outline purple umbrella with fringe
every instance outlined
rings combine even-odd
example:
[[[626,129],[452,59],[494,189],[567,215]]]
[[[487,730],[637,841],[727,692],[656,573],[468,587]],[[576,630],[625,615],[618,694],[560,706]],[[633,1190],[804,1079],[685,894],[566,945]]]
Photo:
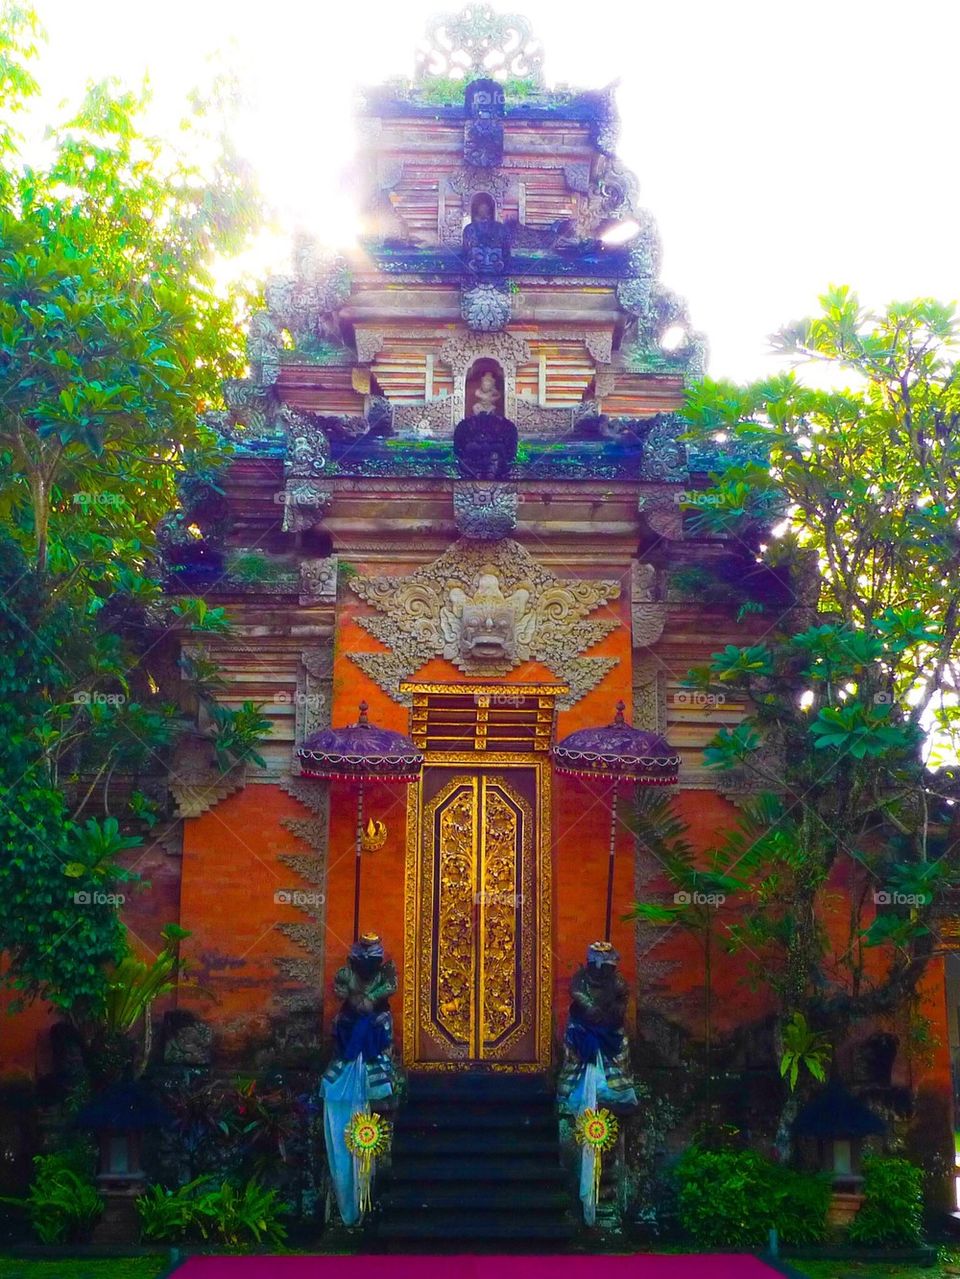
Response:
[[[302,776],[325,780],[354,780],[358,782],[358,795],[355,864],[354,941],[359,939],[359,914],[363,821],[364,783],[368,779],[411,783],[417,780],[422,770],[424,755],[406,735],[372,725],[368,717],[368,703],[360,702],[358,722],[341,727],[322,729],[306,739],[297,752]]]
[[[619,785],[623,780],[638,785],[673,785],[678,781],[680,755],[656,732],[634,729],[624,717],[625,702],[618,701],[614,723],[607,725],[576,730],[553,746],[552,755],[558,772],[583,777],[605,777],[613,780],[605,925],[604,939],[609,942],[611,933],[617,803]]]

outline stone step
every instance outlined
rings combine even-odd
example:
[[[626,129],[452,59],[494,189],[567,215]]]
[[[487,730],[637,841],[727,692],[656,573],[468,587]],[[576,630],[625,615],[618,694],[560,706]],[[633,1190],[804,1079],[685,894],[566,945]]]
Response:
[[[566,1174],[560,1165],[557,1151],[554,1147],[550,1157],[537,1159],[521,1155],[505,1158],[501,1155],[466,1153],[439,1156],[431,1152],[423,1151],[407,1154],[383,1172],[383,1177],[391,1183],[410,1182],[418,1184],[433,1182],[489,1183],[495,1185],[505,1181],[535,1182],[542,1185],[552,1184],[565,1185]]]
[[[468,1136],[455,1130],[439,1129],[430,1133],[427,1137],[405,1128],[400,1128],[395,1135],[393,1143],[393,1157],[395,1161],[420,1153],[466,1157],[476,1154],[531,1156],[557,1156],[558,1144],[556,1135],[548,1130],[529,1133],[512,1128],[473,1129]]]
[[[543,1075],[524,1075],[465,1073],[442,1074],[412,1073],[408,1077],[408,1097],[411,1104],[423,1101],[448,1101],[460,1104],[475,1102],[487,1102],[496,1105],[508,1105],[512,1103],[535,1104],[554,1104],[555,1090]]]
[[[553,1213],[563,1216],[569,1206],[569,1196],[565,1189],[545,1187],[535,1184],[497,1186],[493,1183],[456,1182],[452,1183],[401,1183],[383,1188],[378,1194],[378,1202],[385,1213],[393,1211],[426,1211],[432,1213],[444,1210],[467,1210],[476,1214],[509,1210],[520,1213]]]
[[[384,1215],[376,1224],[376,1236],[380,1241],[391,1239],[448,1240],[454,1245],[466,1239],[536,1240],[564,1241],[573,1237],[577,1229],[571,1220],[558,1217],[543,1217],[532,1220],[520,1220],[514,1212],[499,1212],[483,1214],[441,1210],[422,1215],[416,1214],[405,1216]]]
[[[528,1133],[557,1134],[557,1119],[551,1107],[526,1108],[522,1107],[492,1107],[478,1103],[462,1104],[442,1102],[408,1104],[400,1109],[395,1118],[394,1127],[397,1132],[409,1130],[425,1131],[454,1129],[459,1130],[480,1130],[501,1129],[521,1130]]]

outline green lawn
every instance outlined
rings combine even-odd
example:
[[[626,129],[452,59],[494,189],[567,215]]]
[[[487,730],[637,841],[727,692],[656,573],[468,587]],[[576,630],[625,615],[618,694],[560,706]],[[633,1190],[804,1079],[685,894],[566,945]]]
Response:
[[[155,1279],[167,1269],[169,1263],[166,1256],[159,1255],[154,1257],[99,1260],[23,1260],[0,1256],[0,1274],[5,1279]]]
[[[795,1269],[812,1279],[954,1279],[960,1275],[960,1251],[942,1251],[939,1262],[932,1267],[922,1267],[902,1265],[887,1265],[850,1261],[813,1262],[809,1261],[792,1263]]]

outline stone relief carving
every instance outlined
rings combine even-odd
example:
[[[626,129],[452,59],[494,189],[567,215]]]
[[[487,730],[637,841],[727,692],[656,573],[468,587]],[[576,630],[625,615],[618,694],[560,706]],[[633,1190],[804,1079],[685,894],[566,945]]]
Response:
[[[506,196],[510,185],[509,180],[503,173],[494,170],[478,168],[462,168],[454,171],[447,180],[450,190],[468,200],[472,196],[481,192],[490,193],[499,203]],[[462,227],[458,227],[458,238],[462,231]]]
[[[475,480],[456,482],[453,487],[454,514],[458,530],[462,536],[479,540],[497,540],[510,534],[516,528],[519,500],[516,485]]]
[[[538,87],[543,84],[542,52],[527,19],[521,15],[496,13],[488,4],[474,4],[456,14],[444,14],[432,19],[417,55],[417,79],[434,76],[466,79],[492,77],[498,80],[517,78],[533,81]]]
[[[385,341],[385,336],[383,332],[357,329],[355,343],[358,363],[365,364],[372,362],[383,346]]]
[[[658,253],[645,243],[641,236],[630,255],[637,276],[621,281],[617,288],[618,301],[634,318],[629,328],[629,339],[624,346],[624,356],[628,363],[642,360],[647,351],[662,356],[668,354],[675,357],[687,383],[702,377],[706,368],[708,348],[705,336],[693,328],[685,301],[655,280]],[[678,345],[664,346],[665,337],[671,329],[679,329],[683,335]]]
[[[678,413],[657,414],[652,420],[643,441],[642,478],[654,480],[681,480],[687,474],[687,457],[686,446],[681,437],[690,427]]]
[[[586,330],[583,336],[585,346],[592,359],[599,365],[607,365],[611,363],[612,357],[612,344],[613,336],[611,331]]]
[[[287,451],[284,463],[283,530],[296,532],[310,528],[319,523],[332,498],[332,491],[326,478],[330,457],[330,445],[327,436],[317,423],[311,421],[284,404],[278,412],[284,424],[287,440]]]
[[[404,435],[413,435],[422,438],[449,437],[453,430],[452,408],[454,397],[446,396],[420,404],[399,404],[394,406],[394,427],[397,433]]]
[[[263,388],[273,385],[279,376],[280,352],[284,333],[288,333],[295,349],[307,349],[319,342],[341,346],[342,340],[337,312],[350,294],[350,276],[346,261],[341,256],[321,256],[314,239],[299,235],[294,246],[294,277],[274,275],[267,280],[264,292],[266,308],[254,314],[250,322],[247,341],[247,354],[253,385]]]
[[[335,603],[337,593],[338,559],[335,555],[324,558],[301,559],[299,567],[299,604],[308,606],[323,603]]]
[[[472,596],[459,587],[451,587],[440,613],[440,626],[445,642],[442,655],[468,673],[485,669],[500,674],[516,665],[520,646],[528,650],[537,619],[529,607],[530,591],[521,586],[506,597],[496,574],[481,573],[477,581],[477,588]]]
[[[478,359],[486,357],[496,359],[504,373],[504,414],[512,420],[516,412],[516,372],[518,365],[529,362],[531,357],[528,344],[517,336],[504,332],[485,335],[470,333],[460,334],[447,340],[440,348],[437,358],[450,368],[454,376],[453,420],[457,421],[466,416],[465,393],[465,382],[468,369]]]
[[[598,106],[597,118],[595,128],[595,139],[598,149],[611,158],[615,156],[620,126],[619,113],[616,101],[616,85],[612,84],[601,90],[587,95],[595,100]]]
[[[649,652],[638,652],[634,654],[633,673],[633,720],[635,727],[664,734],[666,730],[666,684],[662,662]]]
[[[661,637],[666,619],[666,604],[657,598],[658,592],[657,571],[653,565],[634,561],[631,567],[631,611],[632,641],[634,648],[648,647]]]
[[[471,330],[479,332],[494,332],[502,330],[510,321],[512,309],[511,296],[506,290],[490,282],[480,282],[470,288],[464,289],[461,294],[461,316]]]
[[[301,652],[297,676],[295,719],[295,739],[293,751],[294,775],[299,771],[299,762],[296,758],[296,749],[310,734],[329,725],[332,699],[333,653],[331,636],[330,644]]]
[[[616,374],[611,365],[601,365],[597,367],[595,375],[595,395],[597,400],[601,400],[612,393],[616,385]]]
[[[563,172],[568,189],[572,192],[583,194],[589,193],[590,187],[590,180],[591,166],[587,161],[583,163],[572,163],[564,165]]]
[[[455,460],[461,478],[477,480],[500,480],[507,479],[516,456],[518,444],[518,430],[513,422],[496,414],[476,411],[456,425],[453,439]]]
[[[682,508],[677,501],[681,491],[676,485],[651,485],[641,490],[638,499],[638,512],[652,532],[668,540],[680,541],[683,537]]]
[[[197,817],[244,786],[246,781],[244,765],[235,765],[226,772],[219,771],[215,762],[209,739],[198,731],[186,735],[178,742],[168,783],[169,790],[174,800],[178,818]],[[202,656],[202,648],[194,645],[184,645],[181,652],[186,659]]]
[[[550,439],[561,438],[571,430],[573,425],[573,410],[569,408],[545,408],[518,398],[516,405],[515,419],[518,429],[523,436]]]
[[[324,895],[326,879],[329,823],[329,783],[286,776],[281,781],[282,787],[312,814],[307,818],[293,817],[281,819],[281,825],[308,845],[311,852],[280,854],[278,859],[303,881],[302,904],[293,893],[289,904],[304,913],[304,922],[278,923],[278,931],[295,943],[304,953],[303,957],[277,956],[274,961],[280,974],[289,982],[300,988],[281,997],[282,1001],[291,1012],[322,1007],[324,986],[325,911],[315,899]]]
[[[467,118],[464,124],[463,156],[466,166],[476,169],[493,170],[499,166],[503,157],[503,119],[505,104],[503,88],[494,81],[481,78],[470,83],[465,90],[464,101]]]
[[[360,624],[391,651],[385,654],[350,654],[351,659],[395,700],[405,704],[409,699],[398,692],[398,683],[412,675],[433,656],[444,656],[466,673],[489,675],[505,674],[526,660],[540,661],[570,686],[570,693],[557,702],[567,708],[591,690],[617,662],[616,658],[581,656],[584,651],[621,625],[617,617],[591,619],[589,614],[620,596],[620,582],[589,579],[560,579],[540,564],[519,543],[507,538],[491,543],[462,538],[437,560],[405,577],[352,578],[350,586],[360,598],[378,610],[379,616],[358,618]],[[482,634],[493,637],[481,643]]]

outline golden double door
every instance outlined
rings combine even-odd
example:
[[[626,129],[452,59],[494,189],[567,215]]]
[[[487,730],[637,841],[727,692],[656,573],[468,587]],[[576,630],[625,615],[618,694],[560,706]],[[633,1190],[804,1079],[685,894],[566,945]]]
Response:
[[[513,762],[500,757],[495,765],[480,767],[447,761],[428,764],[412,800],[408,836],[404,1054],[408,1066],[449,1070],[457,1065],[518,1070],[544,1068],[548,1063],[550,1047],[550,897],[548,773],[542,762],[527,755]]]

